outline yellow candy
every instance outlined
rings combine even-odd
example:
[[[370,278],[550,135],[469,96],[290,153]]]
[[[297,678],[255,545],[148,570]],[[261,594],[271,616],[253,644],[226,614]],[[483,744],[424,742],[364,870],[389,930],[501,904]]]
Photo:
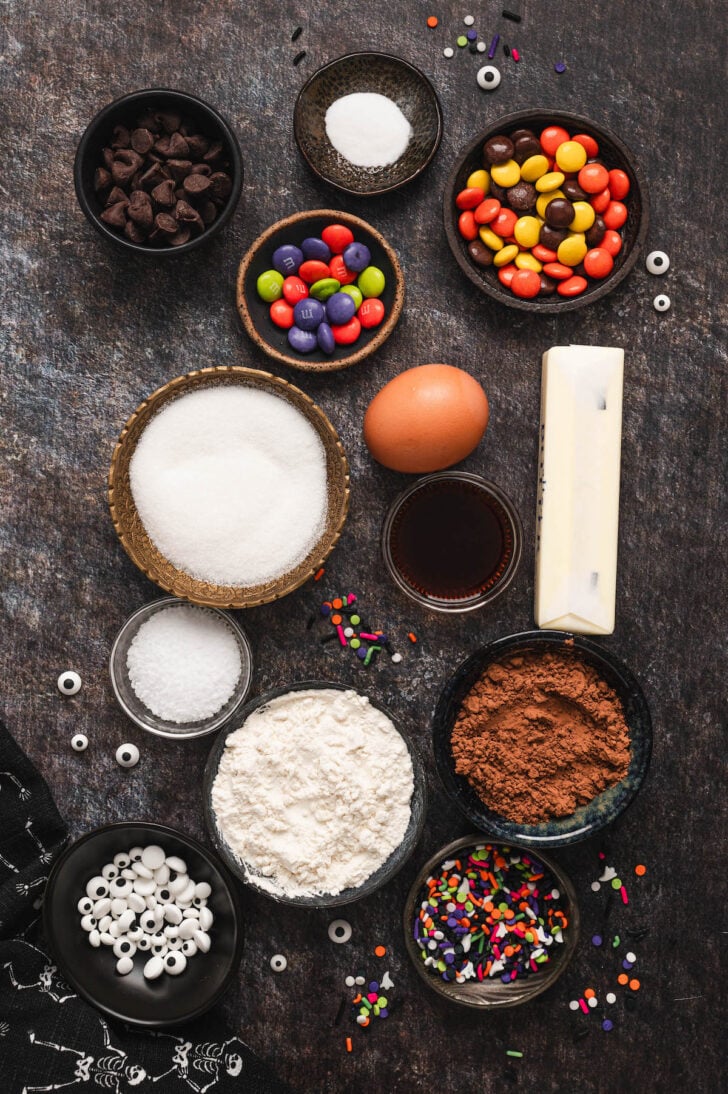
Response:
[[[574,204],[574,217],[568,228],[575,232],[585,232],[594,224],[596,214],[590,203],[585,201],[576,201]]]
[[[541,193],[549,192],[557,189],[565,180],[564,174],[560,172],[549,172],[539,177],[535,184],[536,189]]]
[[[577,172],[585,165],[587,158],[587,152],[583,145],[575,141],[565,141],[556,150],[555,157],[557,165],[565,172]]]
[[[503,163],[496,164],[491,167],[491,179],[498,185],[504,188],[509,188],[516,185],[521,177],[521,171],[519,166],[515,160],[509,160]]]
[[[557,198],[564,198],[565,196],[561,190],[558,189],[550,192],[541,194],[537,200],[536,205],[537,212],[540,217],[545,218],[545,212],[546,208],[551,201]]]
[[[547,173],[549,162],[545,155],[536,154],[525,160],[521,166],[521,178],[526,181],[533,183]]]
[[[538,218],[531,216],[523,216],[518,219],[514,228],[513,235],[520,246],[526,248],[530,248],[534,246],[538,243],[541,224]]]
[[[571,267],[577,266],[584,258],[587,252],[587,246],[582,236],[575,234],[562,241],[558,248],[557,253],[558,261],[564,265]]]
[[[515,259],[515,265],[520,269],[528,269],[540,273],[542,269],[542,263],[531,254],[527,252],[521,252]]]
[[[503,239],[494,232],[488,227],[484,225],[479,230],[479,236],[484,244],[494,251],[499,251],[504,247]]]
[[[493,262],[494,266],[501,267],[509,263],[518,256],[519,252],[518,246],[514,244],[510,244],[505,246],[494,255]]]
[[[468,178],[466,182],[466,188],[476,187],[483,189],[486,196],[490,193],[490,177],[488,172],[484,169],[479,169],[472,173]]]

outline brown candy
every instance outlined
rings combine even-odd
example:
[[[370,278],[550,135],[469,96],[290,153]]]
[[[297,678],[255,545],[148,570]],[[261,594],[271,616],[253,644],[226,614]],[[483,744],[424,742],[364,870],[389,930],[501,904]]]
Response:
[[[591,249],[599,246],[606,232],[606,224],[601,216],[597,215],[594,222],[585,235],[587,246]]]
[[[565,229],[553,227],[547,223],[542,225],[539,236],[539,242],[544,246],[553,251],[557,251],[559,246],[568,236],[568,231]]]
[[[533,155],[542,154],[540,141],[533,135],[527,135],[523,134],[514,141],[514,153],[513,157],[519,165]]]
[[[539,275],[541,283],[540,293],[544,295],[552,295],[557,289],[557,281],[548,277],[541,272]]]
[[[493,253],[481,240],[474,240],[468,244],[468,252],[472,260],[480,267],[486,268],[492,265],[493,261]]]
[[[546,205],[545,216],[545,220],[550,226],[558,228],[567,228],[574,218],[574,209],[572,203],[564,198],[555,198]]]
[[[513,158],[514,150],[513,142],[507,137],[503,135],[496,135],[488,140],[483,147],[483,157],[485,166],[503,163]]]
[[[568,179],[560,187],[566,198],[573,202],[578,201],[589,201],[589,196],[583,190],[575,179]]]
[[[530,210],[535,206],[538,194],[534,185],[521,179],[515,186],[511,187],[507,190],[507,201],[513,211],[526,212]]]

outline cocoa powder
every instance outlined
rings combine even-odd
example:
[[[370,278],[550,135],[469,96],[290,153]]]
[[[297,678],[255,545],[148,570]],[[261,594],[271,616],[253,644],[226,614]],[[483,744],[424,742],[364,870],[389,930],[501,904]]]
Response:
[[[630,752],[629,732],[619,697],[593,667],[567,650],[510,656],[490,666],[464,699],[452,731],[452,750],[457,774],[464,775],[486,806],[511,821],[534,824],[569,815],[627,774]]]

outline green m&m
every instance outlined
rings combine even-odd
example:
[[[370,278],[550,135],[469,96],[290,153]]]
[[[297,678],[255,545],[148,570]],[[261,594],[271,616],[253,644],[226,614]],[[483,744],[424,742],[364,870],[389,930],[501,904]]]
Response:
[[[282,295],[282,289],[284,278],[277,270],[270,269],[260,274],[256,282],[257,291],[262,300],[268,303],[272,303],[280,299]]]
[[[374,266],[368,266],[359,275],[357,279],[357,285],[362,294],[365,298],[379,297],[384,290],[385,286],[385,277],[382,271],[378,268]]]

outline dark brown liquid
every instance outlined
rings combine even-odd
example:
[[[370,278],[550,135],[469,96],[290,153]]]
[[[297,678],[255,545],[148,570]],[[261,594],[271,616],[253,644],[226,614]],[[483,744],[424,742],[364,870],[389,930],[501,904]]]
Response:
[[[500,580],[512,556],[513,540],[510,522],[504,509],[492,495],[474,483],[452,479],[429,483],[413,493],[401,506],[394,520],[390,536],[390,547],[394,564],[406,582],[423,595],[445,600],[468,599],[485,593]]]

